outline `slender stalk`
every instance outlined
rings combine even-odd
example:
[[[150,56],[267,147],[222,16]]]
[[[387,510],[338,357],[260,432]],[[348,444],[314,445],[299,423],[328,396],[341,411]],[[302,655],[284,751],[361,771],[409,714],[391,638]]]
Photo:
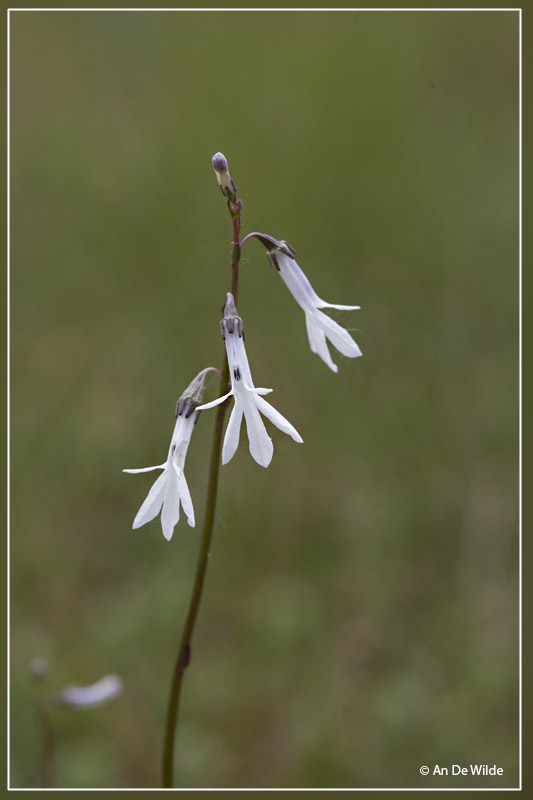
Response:
[[[218,482],[221,459],[224,420],[230,400],[218,406],[215,422],[208,481],[203,532],[193,588],[185,624],[182,634],[173,673],[168,707],[163,750],[162,775],[162,786],[169,789],[173,786],[175,740],[181,691],[184,674],[191,658],[191,643],[202,595],[212,539],[217,497]],[[239,273],[238,270],[241,251],[239,242],[241,219],[241,200],[228,199],[228,207],[233,223],[233,239],[231,255],[231,290],[237,302]],[[228,391],[229,377],[229,368],[227,358],[224,354],[224,365],[221,371],[220,388],[221,395]]]
[[[54,781],[54,740],[53,731],[50,719],[49,710],[46,699],[44,695],[42,683],[42,676],[38,675],[34,675],[33,680],[33,701],[39,729],[41,749],[40,770],[41,788],[49,788],[53,787]]]

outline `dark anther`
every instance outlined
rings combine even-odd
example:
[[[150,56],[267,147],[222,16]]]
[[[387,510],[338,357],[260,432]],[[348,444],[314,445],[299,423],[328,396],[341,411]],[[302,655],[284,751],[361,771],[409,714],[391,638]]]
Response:
[[[272,267],[273,265],[277,271],[281,271],[276,257],[276,252],[278,251],[268,251],[267,254],[268,259]]]
[[[197,405],[197,403],[190,398],[187,398],[186,402],[185,403],[185,418],[188,419],[195,410]]]
[[[240,381],[242,377],[241,374],[240,370],[238,367],[234,369],[234,377],[236,381]]]
[[[187,420],[195,410],[198,404],[197,402],[190,397],[182,397],[178,401],[176,407],[176,417],[177,417],[184,413]]]

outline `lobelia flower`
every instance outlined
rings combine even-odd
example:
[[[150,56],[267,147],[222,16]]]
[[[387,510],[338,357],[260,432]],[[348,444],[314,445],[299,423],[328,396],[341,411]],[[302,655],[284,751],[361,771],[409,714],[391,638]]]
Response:
[[[292,295],[305,313],[307,332],[311,351],[319,356],[335,373],[339,369],[332,359],[327,344],[327,338],[342,355],[352,358],[361,356],[362,352],[351,336],[348,331],[319,309],[330,308],[341,310],[357,310],[359,306],[332,304],[326,302],[319,298],[305,274],[296,262],[294,249],[284,240],[279,241],[265,234],[253,233],[244,238],[240,247],[250,237],[258,238],[267,249],[267,255],[272,266],[276,268]]]
[[[164,471],[154,483],[133,522],[133,529],[138,528],[155,518],[162,509],[161,520],[163,534],[168,541],[172,538],[174,528],[180,517],[180,502],[186,514],[188,523],[191,527],[195,526],[194,510],[190,494],[183,470],[192,432],[199,415],[197,407],[203,398],[205,378],[210,371],[219,372],[210,366],[200,372],[181,396],[176,407],[176,422],[166,462],[160,465],[138,469],[123,469],[129,473],[139,473],[160,469]]]
[[[291,424],[261,396],[270,393],[272,389],[256,388],[253,383],[244,343],[244,333],[241,319],[238,315],[232,293],[227,293],[223,319],[221,323],[222,336],[225,342],[232,387],[230,392],[214,401],[198,407],[199,410],[211,408],[225,401],[228,397],[233,396],[235,401],[225,435],[222,454],[222,463],[227,464],[236,452],[239,443],[241,423],[245,417],[251,455],[259,465],[266,467],[270,464],[273,454],[273,443],[266,430],[260,412],[282,431],[299,443],[303,442],[302,438]]]
[[[80,686],[70,685],[65,687],[50,698],[50,705],[54,707],[65,706],[77,710],[83,710],[96,707],[106,703],[120,695],[123,687],[122,679],[116,675],[106,675],[94,684],[87,686]]]

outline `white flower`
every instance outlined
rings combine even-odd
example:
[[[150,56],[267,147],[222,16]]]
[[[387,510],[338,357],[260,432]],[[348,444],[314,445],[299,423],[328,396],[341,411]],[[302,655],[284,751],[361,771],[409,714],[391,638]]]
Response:
[[[358,310],[359,306],[332,304],[326,302],[319,298],[306,276],[293,257],[288,255],[280,249],[269,255],[271,261],[277,268],[282,279],[305,314],[308,337],[311,351],[319,356],[335,373],[339,370],[332,360],[326,341],[327,338],[342,355],[352,358],[361,356],[362,352],[351,336],[348,331],[319,309],[324,308],[331,308],[341,310]],[[286,245],[285,241],[279,244]]]
[[[214,401],[198,407],[198,410],[211,408],[225,401],[228,397],[233,396],[235,401],[225,435],[222,454],[222,463],[227,464],[236,452],[239,442],[241,424],[244,416],[246,423],[251,455],[259,465],[266,467],[270,464],[273,454],[273,443],[266,430],[260,412],[276,426],[300,444],[304,441],[293,426],[275,409],[261,397],[273,390],[254,387],[244,343],[244,335],[241,318],[237,314],[233,296],[228,292],[224,315],[221,326],[226,348],[232,387],[230,392]]]
[[[180,502],[191,527],[195,526],[194,511],[190,494],[183,470],[192,432],[198,416],[197,405],[203,396],[205,376],[214,368],[208,368],[199,373],[178,401],[176,412],[177,418],[166,462],[160,465],[138,469],[123,469],[129,473],[139,473],[160,469],[164,471],[154,483],[133,522],[133,529],[138,528],[155,518],[162,509],[161,520],[163,534],[168,541],[172,538],[174,528],[180,517]]]
[[[362,355],[361,350],[350,335],[348,331],[320,310],[322,308],[332,308],[340,310],[358,310],[360,306],[329,304],[318,297],[305,274],[294,259],[295,252],[291,245],[283,240],[279,241],[270,235],[258,232],[253,232],[246,235],[240,244],[241,248],[249,238],[256,238],[265,246],[270,263],[274,266],[298,303],[305,313],[307,330],[311,351],[319,355],[322,359],[335,373],[339,369],[333,362],[327,344],[327,338],[345,356],[353,358]]]
[[[66,706],[78,710],[82,710],[95,707],[103,704],[119,696],[122,690],[123,683],[121,678],[116,675],[106,675],[94,684],[87,686],[77,686],[73,685],[67,686],[51,698],[50,697],[51,706]]]

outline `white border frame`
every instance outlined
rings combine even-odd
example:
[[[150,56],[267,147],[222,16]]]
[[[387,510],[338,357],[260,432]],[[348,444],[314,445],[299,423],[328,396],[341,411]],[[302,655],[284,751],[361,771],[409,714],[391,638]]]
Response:
[[[7,625],[7,719],[6,723],[7,741],[7,791],[217,791],[226,792],[257,791],[261,792],[292,791],[304,792],[405,791],[415,792],[450,791],[522,791],[523,753],[523,643],[522,639],[523,557],[522,539],[523,509],[522,491],[523,469],[522,424],[523,416],[522,392],[523,388],[522,361],[523,348],[522,337],[522,229],[522,8],[411,8],[367,8],[302,8],[286,7],[236,8],[232,7],[176,8],[155,7],[151,8],[116,8],[58,7],[42,8],[7,8],[7,238],[7,277],[6,281],[7,297],[7,465]],[[302,12],[370,11],[377,12],[433,11],[518,12],[519,18],[519,191],[519,580],[518,584],[519,592],[519,787],[423,787],[367,788],[363,787],[337,788],[203,788],[90,788],[74,789],[70,788],[10,787],[10,625],[10,475],[9,471],[10,459],[10,230],[10,16],[12,12],[31,12],[62,11],[116,11],[177,12],[181,11],[198,12],[247,12],[251,11]]]

